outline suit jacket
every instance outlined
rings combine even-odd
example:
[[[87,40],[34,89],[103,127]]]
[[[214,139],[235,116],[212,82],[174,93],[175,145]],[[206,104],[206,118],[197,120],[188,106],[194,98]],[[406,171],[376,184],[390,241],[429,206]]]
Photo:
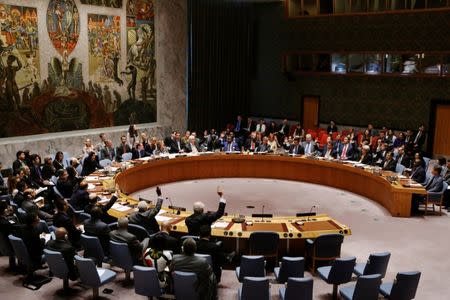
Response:
[[[184,151],[187,153],[191,153],[192,151],[192,147],[190,143],[186,143],[184,147]],[[202,151],[201,150],[200,146],[197,144],[195,144],[196,149],[197,147],[198,152]]]
[[[354,150],[352,145],[349,143],[347,148],[346,157],[348,159],[352,159]],[[337,158],[341,158],[345,145],[343,144],[339,144],[337,150]]]
[[[160,231],[152,236],[151,240],[150,240],[149,244],[151,248],[155,249],[154,242],[152,242],[156,239],[160,239],[162,242],[162,250],[170,250],[174,252],[172,253],[179,253],[180,251],[179,243],[177,239],[171,236],[166,232],[164,232]]]
[[[62,181],[58,179],[56,186],[57,189],[61,194],[64,198],[71,198],[73,191],[74,187],[74,183],[73,182],[68,180],[66,181]]]
[[[418,148],[423,148],[421,147],[425,144],[426,138],[426,133],[424,132],[422,132],[420,136],[416,142],[416,143],[418,146]],[[412,138],[412,142],[414,142],[417,136],[418,132],[416,132]]]
[[[13,201],[17,204],[18,207],[22,207],[22,204],[26,199],[24,195],[24,193],[19,191],[14,197]]]
[[[17,160],[14,161],[12,166],[14,174],[15,173],[17,173],[20,169],[21,167],[26,165],[25,161],[23,161],[23,162],[17,159]]]
[[[47,220],[52,218],[53,217],[49,214],[45,212],[40,210],[38,206],[34,203],[34,201],[30,199],[27,199],[22,202],[21,208],[28,214],[34,213],[38,215],[40,219]]]
[[[185,223],[188,228],[189,235],[199,235],[200,227],[203,225],[207,225],[209,226],[218,219],[222,217],[224,213],[226,204],[225,203],[221,201],[219,204],[218,210],[215,212],[206,213],[198,214],[195,213],[191,215],[185,219]]]
[[[366,155],[360,157],[360,163],[368,165],[372,165],[373,161],[373,157],[371,153],[367,153]]]
[[[99,152],[99,160],[108,159],[112,161],[115,159],[116,155],[116,150],[113,148],[102,147]]]
[[[163,199],[162,197],[158,197],[157,203],[155,207],[144,212],[135,212],[131,214],[128,218],[130,223],[140,225],[142,226],[151,234],[155,233],[159,231],[159,227],[158,223],[155,218],[157,214],[158,214],[160,210],[162,205]]]
[[[315,142],[311,141],[310,144],[310,154],[314,154],[316,150],[316,146]],[[307,148],[308,144],[308,142],[303,142],[302,145],[304,149],[305,153],[306,153]]]
[[[84,234],[91,236],[93,236],[98,237],[104,251],[105,255],[108,255],[109,253],[110,229],[108,225],[100,220],[95,220],[89,219],[84,221]]]
[[[200,239],[197,243],[197,253],[202,254],[207,254],[211,256],[212,260],[213,267],[213,271],[216,276],[217,282],[219,282],[221,277],[221,267],[225,264],[226,260],[226,256],[221,247],[216,243],[212,241],[203,239]]]
[[[127,143],[125,146],[125,152],[122,144],[116,147],[116,161],[121,162],[122,160],[122,156],[123,154],[131,152],[131,148]]]
[[[253,120],[250,125],[249,123],[248,125],[248,121],[244,129],[248,132],[252,132],[256,131],[256,124]]]
[[[239,151],[239,147],[237,143],[235,142],[231,142],[231,151],[235,151]],[[227,152],[229,152],[230,151],[229,148],[230,147],[228,142],[226,140],[223,145],[222,151]]]
[[[44,180],[42,176],[42,171],[40,167],[41,166],[37,166],[33,165],[31,169],[30,167],[31,174],[30,172],[30,179],[36,184],[40,186],[43,186],[44,184],[43,182]]]
[[[114,204],[118,199],[114,194],[110,199],[108,203],[104,205],[102,205],[98,206],[102,209],[103,214],[101,218],[102,221],[106,223],[111,223],[117,221],[117,219],[109,215],[107,212]],[[84,212],[91,214],[91,210],[97,205],[94,203],[90,203],[84,208]]]
[[[412,179],[418,183],[424,183],[426,179],[426,173],[425,169],[423,165],[420,165],[412,169],[411,178]]]
[[[91,174],[97,170],[95,169],[102,169],[104,168],[100,166],[97,160],[92,161],[89,157],[86,157],[84,160],[82,169],[81,174],[81,176],[87,176]]]
[[[45,180],[50,180],[55,174],[55,168],[51,165],[47,165],[47,164],[42,167],[42,178]]]
[[[138,263],[140,261],[143,251],[143,249],[137,237],[126,230],[120,229],[116,229],[118,230],[111,231],[110,234],[110,239],[113,241],[120,243],[125,243],[129,246],[130,253],[133,259],[134,263]]]
[[[394,159],[392,159],[389,161],[386,160],[383,164],[383,168],[382,168],[383,170],[395,172],[396,171],[396,167],[397,163]]]
[[[325,145],[322,151],[322,157],[325,157],[329,149],[328,150],[328,145]],[[330,155],[332,158],[336,158],[336,150],[332,145],[331,153],[330,151]]]
[[[442,191],[443,187],[443,178],[440,176],[433,176],[425,187],[425,188],[427,191],[428,192],[436,192],[438,193]]]
[[[134,148],[132,151],[132,159],[136,159],[144,157],[147,157],[151,155],[143,149],[144,150],[139,150]]]
[[[271,152],[271,149],[269,144],[267,144],[261,143],[258,147],[255,152]]]
[[[192,272],[196,274],[198,279],[197,284],[196,290],[198,291],[200,300],[208,300],[212,299],[213,290],[215,289],[215,279],[212,270],[211,266],[202,258],[194,256],[189,256],[182,254],[178,254],[173,256],[172,261],[170,265],[170,270],[175,271]]]
[[[51,240],[47,242],[46,247],[49,250],[56,251],[61,253],[68,268],[69,272],[69,277],[71,280],[75,280],[78,276],[77,268],[75,266],[74,261],[74,257],[76,253],[74,248],[69,241],[65,240]]]
[[[76,247],[80,246],[80,241],[81,231],[77,229],[72,219],[67,213],[63,212],[57,212],[53,217],[53,226],[58,227],[63,227],[67,230],[68,234],[69,242]]]
[[[282,135],[285,136],[289,135],[289,132],[290,128],[289,124],[284,125],[282,124],[281,124],[278,129],[277,132],[278,133],[282,132]]]
[[[251,149],[252,143],[252,139],[250,138],[249,137],[246,141],[244,148],[247,151],[256,151],[259,146],[259,142],[255,140],[253,141],[254,147],[254,149]]]
[[[291,146],[290,144],[289,153],[292,154],[301,155],[305,154],[304,148],[303,146],[299,144],[300,145],[296,146],[293,144]]]
[[[179,144],[181,145],[178,145],[178,142],[176,140],[170,139],[170,143],[169,144],[165,144],[169,147],[170,147],[169,153],[178,153],[185,148],[185,145],[180,139]]]
[[[84,210],[85,208],[89,203],[89,193],[87,190],[77,189],[78,190],[74,191],[69,202],[73,206],[75,210]]]
[[[24,225],[20,225],[18,229],[18,237],[22,238],[23,241],[27,249],[31,259],[32,263],[36,268],[42,265],[42,258],[44,246],[44,242],[40,238],[40,233],[36,227],[32,227]]]
[[[404,155],[399,157],[397,162],[407,168],[411,168],[412,161],[410,157],[406,154],[402,154]]]

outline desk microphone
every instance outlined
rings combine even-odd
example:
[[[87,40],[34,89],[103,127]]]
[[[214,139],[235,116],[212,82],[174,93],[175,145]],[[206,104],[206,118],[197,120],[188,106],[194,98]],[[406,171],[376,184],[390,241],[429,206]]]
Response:
[[[310,210],[307,218],[307,221],[311,220],[310,219],[311,214],[313,209],[317,207],[314,205],[313,205]]]
[[[262,217],[261,222],[264,222],[264,211],[265,205],[262,205],[262,212],[261,219]]]
[[[171,213],[175,213],[175,210],[172,208],[174,207],[172,202],[170,198],[168,197],[164,198],[169,201],[170,205],[170,206],[168,207],[173,209],[173,212]]]

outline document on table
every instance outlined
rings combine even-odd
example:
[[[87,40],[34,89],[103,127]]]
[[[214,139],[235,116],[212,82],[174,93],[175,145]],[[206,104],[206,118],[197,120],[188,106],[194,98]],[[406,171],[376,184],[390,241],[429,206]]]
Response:
[[[166,222],[172,220],[173,218],[165,216],[159,215],[158,214],[155,218],[157,221],[162,222]]]
[[[98,176],[86,176],[85,179],[87,181],[97,181],[99,179]]]
[[[88,183],[88,190],[92,190],[96,188],[94,184]]]
[[[100,278],[106,271],[105,269],[97,269],[97,271]]]
[[[42,192],[47,190],[47,187],[40,187],[40,188],[35,190],[35,194],[37,195],[41,193]]]
[[[211,225],[211,228],[225,229],[229,224],[229,222],[218,221]]]
[[[147,161],[153,159],[153,158],[149,156],[150,157],[145,157],[139,158],[136,160],[141,161]]]
[[[130,207],[126,206],[116,203],[112,206],[112,209],[122,212],[124,212],[130,210]]]

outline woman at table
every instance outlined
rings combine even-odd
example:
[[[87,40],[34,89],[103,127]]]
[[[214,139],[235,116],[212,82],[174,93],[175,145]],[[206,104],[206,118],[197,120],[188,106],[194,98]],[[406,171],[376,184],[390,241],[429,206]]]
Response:
[[[271,151],[274,152],[279,148],[278,140],[276,135],[272,133],[270,133],[268,139],[269,137],[269,139],[268,143]]]
[[[96,156],[95,152],[90,152],[88,156],[84,159],[83,164],[82,173],[81,171],[81,176],[87,176],[96,171],[96,169],[102,169],[104,168],[100,166],[96,158]]]
[[[90,139],[86,139],[83,146],[82,151],[83,156],[88,156],[90,152],[95,152],[95,148],[92,144],[91,140]]]
[[[169,154],[167,147],[166,148],[163,140],[159,140],[156,144],[156,148],[153,153],[155,155]]]

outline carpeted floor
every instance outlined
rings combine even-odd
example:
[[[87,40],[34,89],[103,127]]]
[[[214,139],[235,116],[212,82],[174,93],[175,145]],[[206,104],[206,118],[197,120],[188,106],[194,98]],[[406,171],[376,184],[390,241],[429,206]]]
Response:
[[[385,281],[392,281],[398,271],[407,271],[418,270],[422,272],[416,299],[450,300],[450,286],[447,279],[450,275],[450,260],[446,258],[450,248],[449,236],[450,220],[448,215],[406,218],[392,218],[384,208],[370,200],[347,192],[317,185],[285,181],[258,179],[210,179],[206,180],[181,182],[162,186],[164,196],[170,197],[174,205],[190,208],[194,201],[204,201],[208,210],[215,210],[217,205],[216,187],[221,184],[224,188],[227,207],[226,211],[230,214],[242,213],[246,214],[259,213],[264,204],[265,212],[277,215],[290,215],[303,211],[309,211],[314,204],[318,213],[326,213],[352,228],[352,236],[346,237],[342,249],[342,256],[356,256],[359,262],[365,262],[371,252],[391,251],[392,255]],[[0,300],[33,298],[38,299],[84,299],[91,295],[91,291],[72,283],[76,290],[71,296],[64,296],[57,292],[62,286],[62,281],[56,278],[39,290],[34,292],[21,287],[20,276],[6,273],[7,258],[0,258]],[[104,286],[114,290],[111,295],[102,294],[109,299],[145,299],[134,294],[133,286],[123,286],[124,274],[118,270],[118,281]],[[238,282],[233,271],[225,269],[218,292],[220,299],[237,299]],[[331,299],[330,294],[332,288],[316,277],[314,281],[314,299]],[[154,189],[149,189],[135,194],[150,199],[155,198]],[[278,289],[280,285],[272,283],[271,288],[272,299],[278,299]],[[245,206],[256,206],[250,210]],[[305,276],[312,276],[307,271]]]

